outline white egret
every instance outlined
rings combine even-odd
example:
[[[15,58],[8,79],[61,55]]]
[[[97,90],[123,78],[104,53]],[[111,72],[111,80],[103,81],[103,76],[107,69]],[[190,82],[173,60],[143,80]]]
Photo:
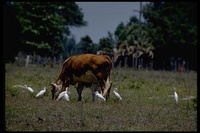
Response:
[[[69,95],[72,93],[68,91],[68,87],[66,87],[66,91],[68,95]]]
[[[107,100],[103,97],[102,93],[101,95],[98,91],[93,92],[95,93],[95,95],[104,101],[105,101]]]
[[[44,87],[44,89],[37,93],[36,97],[42,97],[46,91],[46,87]]]
[[[68,87],[66,87],[65,91],[68,92]]]
[[[113,92],[116,97],[120,100],[122,100],[122,98],[118,92],[117,93],[118,89],[116,88],[115,87]]]
[[[24,85],[26,89],[33,93],[34,91],[32,88],[26,85]]]
[[[64,92],[61,92],[56,100],[58,101],[65,95],[63,94],[67,91],[62,91]]]
[[[176,92],[176,88],[174,86],[174,99],[176,103],[177,105],[178,103],[178,94]]]
[[[26,85],[15,85],[11,87],[18,88],[16,87],[24,88],[28,90],[33,93],[34,91],[32,88]]]
[[[68,87],[66,87],[66,90],[60,93],[57,99],[55,100],[59,100],[63,97],[65,93],[68,93]]]
[[[64,96],[65,100],[69,101],[69,94],[68,96],[67,91],[65,91]]]

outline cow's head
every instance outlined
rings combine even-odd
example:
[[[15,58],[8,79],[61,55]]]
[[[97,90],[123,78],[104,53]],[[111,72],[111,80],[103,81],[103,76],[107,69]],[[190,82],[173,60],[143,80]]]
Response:
[[[52,83],[51,82],[52,90],[51,88],[52,96],[52,100],[57,99],[58,96],[62,90],[63,86],[62,81],[58,81],[60,82]]]

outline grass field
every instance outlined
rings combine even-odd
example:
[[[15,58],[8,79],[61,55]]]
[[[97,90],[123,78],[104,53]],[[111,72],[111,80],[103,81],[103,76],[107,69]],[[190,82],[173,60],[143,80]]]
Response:
[[[197,72],[188,72],[179,74],[178,72],[160,71],[149,71],[141,70],[137,71],[133,69],[129,68],[124,69],[120,68],[113,68],[111,72],[111,80],[113,84],[109,100],[105,102],[96,99],[95,103],[91,101],[92,97],[90,88],[84,88],[82,95],[82,101],[78,103],[77,98],[76,86],[69,86],[70,96],[70,101],[68,102],[63,99],[59,101],[51,100],[50,83],[55,81],[59,74],[62,66],[55,66],[52,68],[48,66],[44,67],[37,67],[31,66],[27,68],[16,66],[6,64],[5,69],[5,127],[6,131],[197,131]],[[32,87],[35,91],[32,93],[23,88],[13,88],[12,86],[18,84],[26,84]],[[119,101],[114,97],[113,90],[116,86],[119,92],[122,97],[122,101]],[[173,87],[176,87],[179,98],[179,103],[175,104],[173,97]],[[47,90],[43,98],[35,98],[36,94],[46,86]],[[196,98],[190,99],[185,99],[192,95]]]

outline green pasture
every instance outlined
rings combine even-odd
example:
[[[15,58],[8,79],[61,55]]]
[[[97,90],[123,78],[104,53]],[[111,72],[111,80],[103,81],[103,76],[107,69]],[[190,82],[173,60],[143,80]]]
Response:
[[[63,66],[46,67],[40,66],[19,67],[14,65],[6,64],[5,67],[5,130],[8,131],[197,131],[197,73],[192,71],[183,73],[168,71],[157,71],[135,70],[132,68],[112,68],[111,75],[112,87],[109,100],[104,102],[96,98],[96,102],[92,102],[92,96],[90,88],[84,88],[82,95],[82,101],[77,101],[78,96],[76,90],[76,86],[69,86],[70,95],[70,101],[68,102],[63,99],[59,101],[53,100],[51,98],[50,83],[55,81],[59,74]],[[23,85],[25,84],[32,87],[35,91],[32,93],[23,88],[14,88],[13,85]],[[35,98],[35,95],[45,87],[47,87],[47,91],[43,98]],[[175,104],[173,97],[173,87],[176,87],[179,98],[179,103]],[[119,101],[114,95],[112,90],[117,86],[119,94],[122,96],[122,101]]]

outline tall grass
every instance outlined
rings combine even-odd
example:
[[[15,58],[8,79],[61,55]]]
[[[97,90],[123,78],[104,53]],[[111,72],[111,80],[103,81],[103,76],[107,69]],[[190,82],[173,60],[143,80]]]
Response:
[[[63,99],[60,101],[51,100],[50,85],[51,82],[55,81],[61,70],[62,66],[56,66],[53,68],[47,66],[45,67],[28,67],[28,68],[9,65],[6,65],[5,78],[5,126],[6,131],[197,131],[197,112],[196,108],[197,96],[197,73],[191,72],[182,73],[165,71],[149,71],[143,70],[137,71],[130,68],[113,68],[111,72],[111,80],[113,84],[109,99],[107,102],[103,102],[97,99],[93,103],[91,91],[88,87],[83,90],[81,103],[77,101],[78,96],[76,90],[77,85],[69,87],[70,95],[70,101],[68,102]],[[35,91],[33,94],[22,88],[13,88],[12,86],[17,84],[26,84],[32,87]],[[47,92],[43,98],[35,98],[35,95],[46,86],[47,88]],[[173,87],[177,87],[177,92],[179,96],[179,103],[175,104],[173,97]],[[112,91],[117,86],[119,94],[122,96],[122,101],[117,100]],[[194,96],[194,99],[184,99],[190,96]]]

